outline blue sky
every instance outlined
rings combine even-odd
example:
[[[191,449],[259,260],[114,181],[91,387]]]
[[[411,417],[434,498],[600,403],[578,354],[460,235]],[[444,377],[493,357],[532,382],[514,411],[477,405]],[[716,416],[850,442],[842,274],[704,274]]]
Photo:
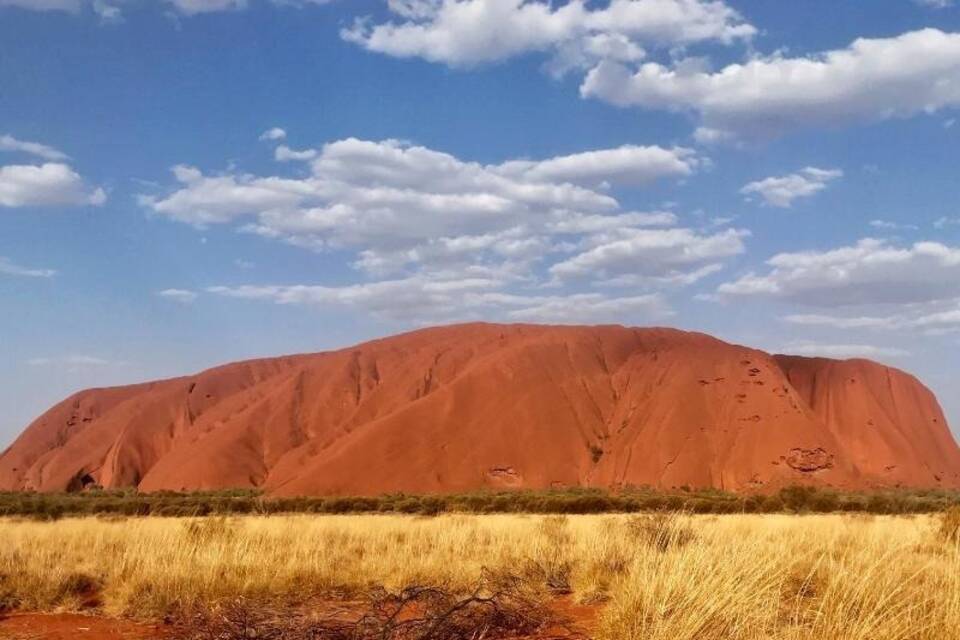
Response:
[[[49,405],[76,389],[182,374],[242,358],[327,349],[422,325],[474,319],[679,326],[773,351],[875,358],[916,373],[937,392],[955,427],[960,424],[960,188],[957,147],[960,136],[960,7],[944,0],[766,2],[689,0],[619,0],[579,3],[508,0],[363,0],[284,3],[258,0],[0,0],[0,404],[0,446]]]

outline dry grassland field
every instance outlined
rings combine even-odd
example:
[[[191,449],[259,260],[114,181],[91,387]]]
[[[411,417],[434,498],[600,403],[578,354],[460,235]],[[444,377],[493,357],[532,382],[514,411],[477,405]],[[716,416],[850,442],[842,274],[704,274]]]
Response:
[[[890,640],[960,638],[960,553],[957,514],[947,515],[888,516],[864,515],[690,515],[680,514],[556,516],[512,515],[304,515],[191,518],[81,518],[47,522],[6,518],[0,522],[0,604],[15,620],[19,612],[82,612],[102,617],[164,622],[153,637],[304,639],[308,638],[529,638],[588,637],[603,640],[837,639]]]

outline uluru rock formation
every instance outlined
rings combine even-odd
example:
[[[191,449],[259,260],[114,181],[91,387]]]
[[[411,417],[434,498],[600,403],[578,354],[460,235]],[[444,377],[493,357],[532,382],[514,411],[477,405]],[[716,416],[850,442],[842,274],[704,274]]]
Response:
[[[274,495],[452,492],[488,488],[687,486],[766,492],[789,484],[812,483],[847,488],[888,486],[960,487],[960,453],[933,394],[909,374],[871,362],[776,356],[700,334],[667,329],[475,324],[426,329],[330,352],[235,363],[183,378],[77,393],[38,418],[0,457],[0,489],[56,491],[96,484],[106,487],[137,487],[143,491],[259,487]]]

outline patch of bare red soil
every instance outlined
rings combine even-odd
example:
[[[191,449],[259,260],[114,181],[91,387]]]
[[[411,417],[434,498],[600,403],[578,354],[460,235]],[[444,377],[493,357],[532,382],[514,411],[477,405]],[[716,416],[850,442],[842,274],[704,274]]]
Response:
[[[602,604],[580,604],[567,597],[557,599],[549,604],[549,608],[563,624],[558,625],[544,630],[547,634],[561,637],[566,633],[573,636],[587,639],[592,637],[597,630]]]
[[[151,624],[91,615],[22,613],[0,616],[0,640],[173,640],[190,636],[189,626],[179,628],[158,624]],[[543,636],[527,638],[525,640],[572,638],[583,640],[590,638],[595,630],[600,609],[599,605],[579,605],[566,598],[561,598],[549,604],[549,609],[562,622],[543,630]],[[325,615],[339,615],[348,620],[356,617],[350,605],[336,604]]]
[[[170,637],[168,631],[161,626],[92,616],[73,614],[15,614],[0,617],[0,637],[4,640],[165,640]]]

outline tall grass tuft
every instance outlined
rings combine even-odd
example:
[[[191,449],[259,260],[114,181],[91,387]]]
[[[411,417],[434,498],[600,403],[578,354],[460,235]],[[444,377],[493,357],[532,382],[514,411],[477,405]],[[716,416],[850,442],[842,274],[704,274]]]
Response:
[[[955,506],[945,511],[941,516],[940,533],[941,538],[949,543],[956,544],[960,543],[960,506]]]

